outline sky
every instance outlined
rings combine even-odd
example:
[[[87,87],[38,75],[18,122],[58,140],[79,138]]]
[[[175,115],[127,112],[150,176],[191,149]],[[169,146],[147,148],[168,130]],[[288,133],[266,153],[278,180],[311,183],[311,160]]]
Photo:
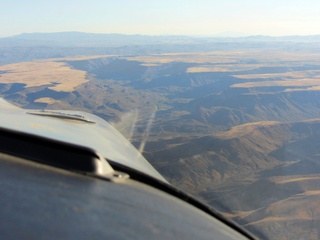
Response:
[[[42,32],[56,32],[75,31],[97,33],[113,33],[159,35],[213,35],[230,33],[238,35],[269,35],[273,36],[296,35],[315,35],[320,34],[320,0],[314,0],[191,0],[81,0],[0,0],[0,37],[14,36],[21,33]]]

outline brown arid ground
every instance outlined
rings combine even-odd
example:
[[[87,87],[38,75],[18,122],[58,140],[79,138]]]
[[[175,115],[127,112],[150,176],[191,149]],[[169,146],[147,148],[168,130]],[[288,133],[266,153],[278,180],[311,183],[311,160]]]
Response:
[[[320,235],[319,233],[320,221],[320,211],[318,206],[320,198],[320,190],[310,190],[289,197],[283,200],[279,201],[261,209],[259,209],[254,212],[246,216],[244,214],[240,217],[247,218],[251,221],[245,225],[248,228],[263,229],[265,236],[269,239],[273,239],[275,235],[279,239],[319,239]],[[299,186],[299,181],[306,186],[309,184],[305,182],[310,180],[298,180],[293,177],[291,180],[296,182]],[[316,180],[312,180],[319,186],[319,177],[316,177]],[[249,215],[253,216],[252,220]],[[254,216],[257,216],[256,220]]]
[[[34,87],[46,85],[50,85],[55,84],[49,88],[56,91],[69,92],[73,91],[76,87],[82,84],[87,82],[86,77],[86,71],[76,70],[71,68],[62,62],[46,61],[33,61],[31,62],[25,62],[6,65],[0,66],[0,71],[4,71],[6,72],[0,75],[0,83],[8,84],[13,83],[19,83],[26,84],[26,87]]]
[[[143,142],[147,136],[146,155],[166,177],[179,187],[197,194],[215,207],[213,203],[216,198],[229,205],[229,211],[226,215],[235,219],[250,229],[263,229],[263,233],[271,239],[317,239],[320,235],[320,212],[317,207],[320,199],[320,177],[309,160],[319,158],[318,134],[320,134],[319,119],[307,120],[313,118],[319,118],[319,96],[316,91],[320,91],[320,53],[244,50],[240,51],[221,52],[157,54],[153,55],[129,57],[123,56],[90,56],[41,60],[0,66],[0,83],[7,84],[20,83],[25,84],[25,91],[32,87],[44,86],[56,92],[71,92],[68,99],[51,96],[35,95],[33,102],[60,107],[65,105],[105,116],[119,115],[118,127],[125,129],[128,137]],[[107,66],[101,61],[94,64],[96,59],[113,57],[118,60],[139,61],[132,69],[126,69],[121,65],[109,71],[104,71]],[[96,67],[105,75],[99,80],[96,73],[73,68],[66,61],[87,61],[91,67]],[[243,118],[244,120],[234,121],[228,128],[214,132],[206,131],[223,121]],[[160,85],[170,76],[170,81],[180,81],[195,80],[193,85]],[[183,70],[165,70],[172,63],[185,63]],[[142,66],[143,73],[133,80],[125,78],[131,71],[135,74]],[[301,154],[310,153],[310,157],[290,159],[299,149]],[[145,89],[154,79],[159,79],[159,85]],[[148,134],[144,132],[149,121],[153,123]],[[220,118],[224,120],[217,123],[209,120],[216,120]],[[295,101],[295,97],[301,93],[302,97]],[[268,176],[262,175],[267,170]],[[128,74],[120,75],[128,70]],[[26,92],[21,98],[30,93]],[[292,123],[299,120],[299,124]],[[315,159],[314,166],[318,166]],[[292,117],[299,119],[293,121]]]
[[[159,54],[144,56],[126,57],[127,60],[139,61],[145,64],[159,64],[177,62],[193,63],[204,64],[199,66],[190,68],[189,72],[213,72],[220,71],[223,69],[232,72],[236,70],[244,70],[253,69],[259,67],[278,67],[280,62],[288,62],[292,67],[292,63],[300,64],[306,61],[310,63],[319,61],[319,54],[315,53],[300,53],[280,51],[260,50],[244,50],[242,51],[220,51],[196,53],[181,53]],[[222,64],[220,68],[216,66],[212,66],[211,64]],[[255,60],[254,63],[250,63],[251,60]]]

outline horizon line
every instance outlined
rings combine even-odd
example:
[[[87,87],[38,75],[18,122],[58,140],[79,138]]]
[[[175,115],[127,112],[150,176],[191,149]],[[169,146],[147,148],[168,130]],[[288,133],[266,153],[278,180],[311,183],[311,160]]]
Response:
[[[320,36],[320,32],[319,34],[300,34],[278,35],[256,34],[246,34],[229,32],[213,34],[162,34],[134,33],[105,32],[106,33],[96,32],[74,31],[56,31],[54,32],[23,32],[18,34],[1,37],[0,38],[1,39],[6,38],[10,38],[19,36],[27,34],[61,34],[66,33],[64,34],[77,33],[85,34],[104,35],[116,35],[135,36],[139,36],[162,37],[189,37],[210,38],[237,38],[260,37],[271,37],[275,38],[288,37],[311,37]]]

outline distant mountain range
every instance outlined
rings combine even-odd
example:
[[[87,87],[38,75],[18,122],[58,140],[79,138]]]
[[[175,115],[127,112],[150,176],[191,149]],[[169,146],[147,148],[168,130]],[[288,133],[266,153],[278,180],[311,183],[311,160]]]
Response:
[[[130,45],[179,44],[202,44],[220,42],[295,42],[320,42],[320,35],[302,36],[285,36],[279,37],[258,35],[256,36],[234,37],[230,37],[226,35],[222,35],[221,37],[213,36],[195,36],[173,35],[142,35],[138,34],[134,35],[116,34],[85,33],[79,32],[57,32],[55,33],[24,33],[10,37],[2,38],[0,40],[0,45],[6,44],[9,45],[15,45],[19,44],[26,45],[35,45],[60,46],[73,46],[84,47],[95,46],[104,47]]]
[[[185,52],[231,51],[257,49],[292,51],[311,51],[320,50],[320,35],[308,36],[288,36],[282,37],[260,36],[230,37],[204,36],[182,36],[178,35],[166,36],[111,34],[102,34],[75,32],[58,32],[56,33],[25,33],[10,37],[0,38],[0,65],[11,63],[28,61],[36,59],[57,58],[84,55],[103,55],[107,54],[128,55],[142,55]]]

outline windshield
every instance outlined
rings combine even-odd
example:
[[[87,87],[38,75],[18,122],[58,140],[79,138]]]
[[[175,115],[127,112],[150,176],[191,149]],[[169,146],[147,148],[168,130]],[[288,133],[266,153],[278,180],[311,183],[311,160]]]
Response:
[[[54,1],[31,1],[20,3],[7,2],[2,4],[1,22],[6,23],[0,34],[0,97],[22,108],[37,110],[71,110],[89,112],[106,120],[122,133],[171,184],[198,197],[261,238],[274,239],[320,239],[320,211],[318,207],[320,196],[320,142],[320,68],[319,3],[313,0],[255,1],[251,0],[199,1],[164,0],[160,1]]]

